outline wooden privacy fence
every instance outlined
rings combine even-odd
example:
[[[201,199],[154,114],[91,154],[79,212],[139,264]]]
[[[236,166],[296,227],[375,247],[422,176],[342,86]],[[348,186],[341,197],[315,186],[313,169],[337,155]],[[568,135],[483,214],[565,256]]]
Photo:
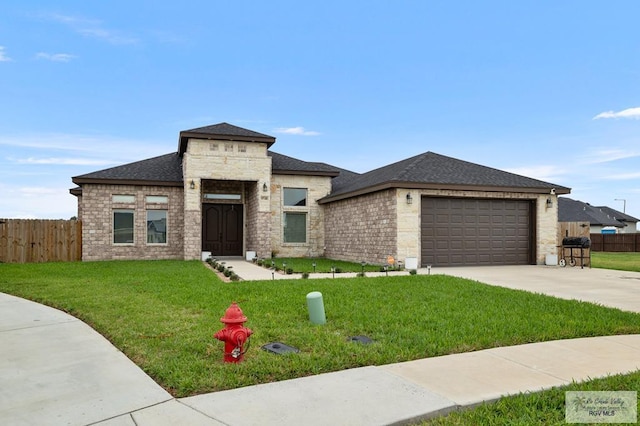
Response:
[[[58,261],[80,261],[82,256],[82,229],[81,222],[76,220],[37,220],[15,219],[0,219],[0,262],[11,263],[28,263]]]
[[[634,234],[590,234],[592,249],[593,251],[604,252],[640,252],[640,233],[636,233]]]

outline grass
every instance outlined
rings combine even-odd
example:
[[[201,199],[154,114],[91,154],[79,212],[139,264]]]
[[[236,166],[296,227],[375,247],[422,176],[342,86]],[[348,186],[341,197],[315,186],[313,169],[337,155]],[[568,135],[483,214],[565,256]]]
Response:
[[[481,284],[462,279],[440,275],[316,280],[289,280],[225,283],[198,261],[116,261],[102,262],[27,264],[0,264],[0,291],[27,298],[62,309],[84,320],[109,339],[160,384],[178,397],[370,365],[377,365],[480,349],[556,339],[640,332],[640,315],[599,306]],[[222,363],[222,344],[211,336],[223,326],[218,320],[232,301],[237,301],[249,319],[246,325],[254,331],[244,363],[232,365]],[[328,323],[324,326],[313,326],[308,319],[305,295],[311,291],[323,292]],[[259,349],[265,343],[279,341],[301,349],[298,355],[278,356]],[[366,334],[376,342],[370,345],[353,344],[348,337]]]
[[[583,383],[574,383],[568,386],[558,387],[543,392],[523,394],[503,398],[493,403],[483,404],[474,409],[456,412],[450,414],[446,416],[419,423],[422,426],[504,425],[522,426],[537,425],[565,425],[565,391],[637,391],[640,387],[640,371],[625,375],[616,375]],[[640,412],[640,399],[638,406]]]
[[[591,256],[592,260],[592,267],[597,268],[620,270],[640,272],[640,252],[592,252]]]

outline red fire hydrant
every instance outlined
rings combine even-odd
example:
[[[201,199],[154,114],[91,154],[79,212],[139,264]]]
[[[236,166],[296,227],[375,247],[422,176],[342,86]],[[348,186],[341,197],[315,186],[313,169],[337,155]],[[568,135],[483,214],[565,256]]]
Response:
[[[235,301],[234,301],[226,311],[224,316],[219,320],[225,324],[225,328],[215,333],[214,338],[225,342],[224,355],[224,362],[228,362],[237,363],[242,361],[245,352],[244,345],[253,333],[251,329],[247,328],[243,325],[247,320],[247,318]]]

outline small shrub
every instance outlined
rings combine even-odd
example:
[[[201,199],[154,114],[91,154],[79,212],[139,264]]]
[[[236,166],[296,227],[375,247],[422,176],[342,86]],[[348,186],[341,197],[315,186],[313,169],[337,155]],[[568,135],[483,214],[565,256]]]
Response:
[[[303,274],[302,272],[302,279],[307,279],[309,278],[309,274],[308,272],[304,272]]]
[[[219,263],[221,264],[218,264],[217,269],[219,272],[224,272],[226,268],[225,267],[223,263]]]
[[[290,267],[286,269],[286,274],[293,274],[294,270],[293,272],[293,268]]]
[[[385,266],[381,266],[379,270],[379,272],[384,272],[386,271]]]
[[[263,261],[259,259],[259,260],[256,261],[256,263],[258,266],[262,266],[263,265]]]
[[[225,269],[223,273],[225,277],[229,277],[234,273],[229,269]]]
[[[335,273],[341,273],[343,272],[341,268],[337,267],[335,269]]]
[[[412,269],[409,271],[410,275],[415,275],[417,274],[417,270],[416,269]]]
[[[230,276],[229,275],[230,280],[235,282],[240,280],[240,278],[236,273],[232,272]]]
[[[366,277],[366,273],[364,272],[358,272],[356,276],[359,277]]]

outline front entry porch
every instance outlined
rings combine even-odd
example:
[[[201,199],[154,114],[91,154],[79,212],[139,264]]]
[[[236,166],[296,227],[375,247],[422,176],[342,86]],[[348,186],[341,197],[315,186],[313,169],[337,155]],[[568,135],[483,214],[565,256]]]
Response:
[[[243,230],[244,226],[243,209],[243,204],[203,204],[202,209],[203,224],[202,233],[202,251],[210,252],[214,256],[243,256]]]

